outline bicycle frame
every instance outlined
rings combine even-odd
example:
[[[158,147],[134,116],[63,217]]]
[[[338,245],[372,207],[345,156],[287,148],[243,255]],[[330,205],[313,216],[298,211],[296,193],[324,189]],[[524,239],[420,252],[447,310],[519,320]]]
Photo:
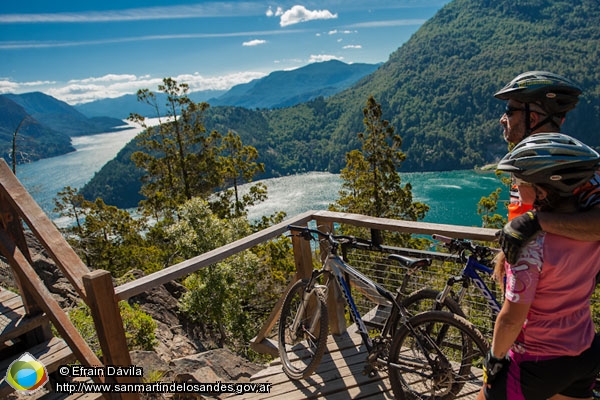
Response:
[[[392,304],[392,312],[384,325],[381,336],[385,337],[388,333],[393,322],[395,325],[398,312],[403,318],[407,317],[405,311],[399,306],[396,298],[392,293],[375,283],[344,261],[339,255],[330,252],[325,261],[322,269],[313,273],[313,279],[328,272],[334,278],[349,309],[350,314],[353,321],[357,326],[362,339],[369,352],[373,349],[373,341],[370,337],[366,326],[355,303],[351,293],[350,284],[345,275],[355,278],[362,288],[366,290],[366,295],[373,297],[377,295],[382,296]]]
[[[395,393],[404,393],[406,389],[413,390],[413,382],[408,383],[400,376],[405,373],[426,381],[433,385],[428,390],[458,393],[466,381],[477,377],[469,372],[475,357],[481,358],[487,351],[487,344],[482,334],[460,316],[444,311],[428,311],[412,317],[401,302],[403,292],[394,293],[384,288],[350,265],[338,251],[344,243],[353,243],[357,238],[342,235],[336,236],[308,228],[290,226],[290,230],[300,231],[296,235],[308,240],[314,240],[313,233],[328,240],[330,247],[324,251],[321,268],[313,270],[309,279],[297,281],[289,291],[283,303],[279,329],[279,350],[285,372],[292,380],[305,378],[315,371],[325,351],[327,329],[327,305],[324,299],[332,285],[337,285],[352,320],[357,327],[367,354],[363,374],[373,376],[380,370],[390,370],[390,379]],[[379,305],[391,306],[391,312],[386,318],[380,333],[372,338],[354,300],[350,284],[354,288]],[[291,361],[288,355],[288,348],[295,345],[295,341],[307,343],[307,356]],[[391,258],[408,267],[417,267],[425,260],[429,264],[432,260],[426,259],[403,260],[397,256]],[[404,343],[409,343],[409,355],[404,350]],[[456,348],[462,349],[455,361]],[[314,305],[318,311],[306,310]]]
[[[460,305],[466,294],[470,282],[472,281],[482,295],[486,300],[491,310],[496,314],[500,312],[501,306],[498,302],[493,293],[485,283],[477,271],[492,275],[494,270],[478,262],[474,256],[470,255],[464,261],[464,253],[461,258],[465,265],[461,273],[448,279],[446,286],[437,299],[441,304],[449,294],[454,283],[462,282],[462,287],[457,294],[456,299]]]

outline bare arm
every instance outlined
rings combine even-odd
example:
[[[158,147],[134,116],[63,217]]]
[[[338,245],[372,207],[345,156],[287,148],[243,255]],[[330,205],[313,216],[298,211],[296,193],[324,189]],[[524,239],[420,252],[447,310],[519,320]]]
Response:
[[[515,303],[505,300],[502,308],[496,319],[492,343],[492,354],[497,358],[501,358],[505,356],[519,334],[526,319],[530,306],[530,304]]]
[[[537,214],[538,220],[542,230],[555,234],[564,236],[575,240],[586,241],[600,241],[600,205],[589,210],[573,213],[539,212]]]

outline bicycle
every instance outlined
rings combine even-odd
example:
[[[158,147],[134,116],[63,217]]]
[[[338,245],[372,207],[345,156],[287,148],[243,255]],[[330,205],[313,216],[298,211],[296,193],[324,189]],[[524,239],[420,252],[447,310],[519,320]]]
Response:
[[[491,324],[502,307],[497,300],[493,290],[487,285],[480,274],[491,277],[493,273],[492,265],[493,259],[499,250],[476,244],[469,240],[452,238],[441,235],[433,234],[432,238],[441,242],[452,253],[458,254],[458,262],[465,265],[458,275],[454,275],[447,279],[445,286],[441,291],[428,288],[419,289],[408,296],[404,301],[405,306],[410,309],[431,310],[446,310],[457,314],[472,321],[472,317],[468,317],[463,308],[464,300],[468,292],[469,287],[473,284],[485,300],[485,305],[491,312],[490,318],[484,318]],[[461,287],[457,292],[453,291],[454,285],[460,283]],[[479,330],[485,327],[478,326]],[[485,330],[491,330],[489,326]]]
[[[290,379],[297,380],[307,378],[316,370],[325,351],[328,332],[327,294],[333,284],[337,285],[367,350],[366,364],[363,373],[372,376],[386,370],[396,399],[430,398],[451,400],[466,387],[475,392],[481,387],[481,371],[476,367],[480,367],[489,348],[487,342],[480,332],[464,318],[446,311],[430,311],[411,316],[401,302],[402,293],[394,294],[366,277],[346,262],[338,253],[341,242],[357,240],[351,236],[335,235],[306,227],[288,226],[292,234],[313,241],[313,235],[329,245],[320,268],[313,270],[310,278],[298,280],[287,293],[283,302],[278,331],[279,353],[284,371]],[[378,335],[372,338],[355,304],[350,287],[350,279],[360,283],[362,289],[374,296],[381,296],[391,304],[392,310]],[[426,261],[405,257],[402,261],[409,264],[425,263]]]
[[[492,313],[490,321],[495,322],[496,316],[500,311],[501,307],[493,293],[485,283],[478,273],[478,271],[491,276],[494,272],[489,266],[499,250],[475,244],[469,240],[452,238],[441,235],[433,234],[432,239],[441,241],[447,249],[452,253],[459,253],[459,257],[464,266],[460,274],[449,278],[443,290],[432,293],[426,289],[414,293],[406,299],[408,307],[424,298],[430,299],[435,296],[436,304],[432,309],[443,309],[449,298],[455,300],[455,304],[460,308],[471,282],[475,285],[487,302],[488,307]],[[600,399],[600,375],[599,373],[593,392],[594,399]],[[458,293],[453,293],[452,288],[455,283],[462,283],[462,286]],[[467,318],[461,307],[460,315]]]

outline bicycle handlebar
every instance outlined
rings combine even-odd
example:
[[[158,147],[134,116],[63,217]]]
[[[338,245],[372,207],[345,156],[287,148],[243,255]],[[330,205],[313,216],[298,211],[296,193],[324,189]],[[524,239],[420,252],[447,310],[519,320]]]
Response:
[[[313,229],[303,226],[288,225],[288,230],[295,230],[300,231],[300,235],[307,240],[313,240],[312,234],[316,234],[320,237],[327,239],[331,244],[337,244],[343,241],[352,242],[359,241],[356,237],[347,235],[334,235],[330,233],[325,233],[317,229]],[[363,239],[359,239],[361,241],[367,243],[371,243]]]
[[[480,260],[487,259],[494,256],[500,250],[484,246],[474,244],[471,240],[453,238],[437,234],[433,234],[432,239],[442,242],[447,249],[451,252],[456,252],[460,253],[461,257],[464,257],[463,251],[468,251],[478,259]]]

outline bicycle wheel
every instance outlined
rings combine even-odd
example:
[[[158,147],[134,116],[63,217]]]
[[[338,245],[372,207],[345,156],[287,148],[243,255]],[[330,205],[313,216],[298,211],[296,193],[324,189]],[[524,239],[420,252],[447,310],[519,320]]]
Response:
[[[448,311],[461,316],[464,318],[466,317],[463,311],[457,302],[449,296],[446,297],[443,303],[436,302],[436,298],[440,292],[429,288],[423,288],[412,293],[401,302],[408,311],[409,311],[410,315],[415,315],[427,311]]]
[[[294,284],[286,296],[282,308],[279,324],[279,352],[284,372],[290,379],[297,380],[305,378],[312,374],[318,366],[326,348],[328,329],[328,317],[325,297],[319,289],[313,288],[310,292],[306,292],[307,280],[300,280]],[[307,293],[309,297],[308,302],[302,302]],[[297,318],[297,327],[294,329],[294,323]]]
[[[482,334],[465,319],[455,314],[443,311],[430,311],[411,317],[405,325],[401,326],[393,340],[390,353],[388,369],[390,382],[396,399],[401,400],[425,399],[448,400],[453,399],[459,394],[473,394],[478,392],[482,385],[482,365],[489,346]],[[407,327],[412,325],[414,333]]]

